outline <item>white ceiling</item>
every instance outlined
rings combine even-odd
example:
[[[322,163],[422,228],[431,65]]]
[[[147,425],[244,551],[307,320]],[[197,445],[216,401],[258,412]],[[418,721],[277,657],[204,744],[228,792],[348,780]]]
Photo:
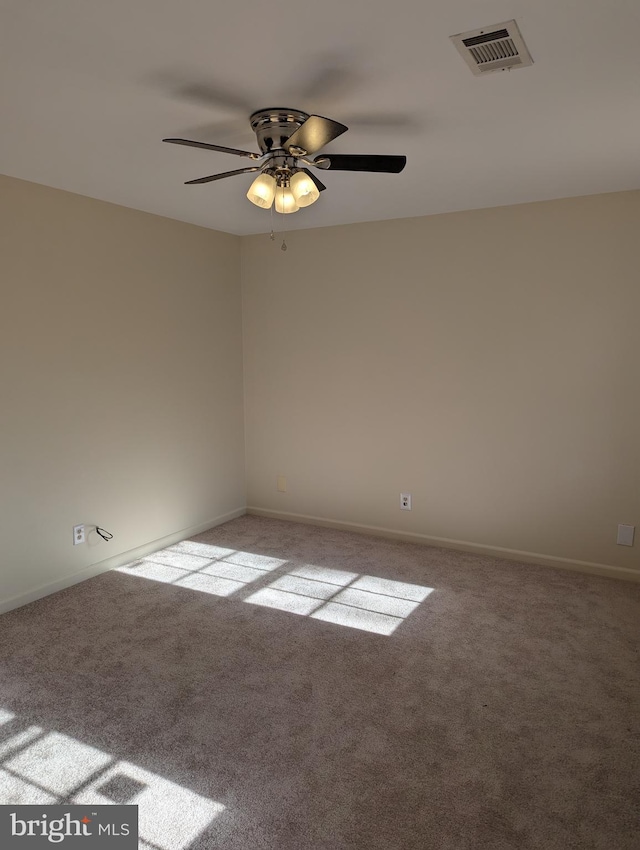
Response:
[[[253,175],[244,175],[205,185],[183,186],[184,180],[247,166],[246,160],[216,152],[162,144],[162,137],[181,136],[257,150],[247,115],[256,109],[280,105],[323,114],[352,128],[328,147],[327,152],[407,154],[408,163],[402,175],[317,172],[328,188],[315,205],[275,222],[279,230],[413,216],[640,187],[640,2],[634,0],[327,0],[314,4],[291,0],[217,0],[0,0],[0,169],[1,173],[236,234],[267,232],[271,228],[270,213],[257,209],[244,197]],[[475,78],[448,39],[452,34],[498,23],[515,18],[534,59],[534,66]],[[183,96],[188,85],[215,88],[230,104],[205,104]],[[393,114],[401,117],[397,128],[388,122]],[[324,93],[318,91],[319,76],[325,77]]]

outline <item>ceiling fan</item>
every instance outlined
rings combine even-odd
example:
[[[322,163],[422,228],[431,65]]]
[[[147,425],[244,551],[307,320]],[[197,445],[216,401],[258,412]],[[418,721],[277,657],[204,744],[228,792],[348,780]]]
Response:
[[[322,154],[314,158],[320,149],[348,130],[345,125],[324,117],[286,108],[271,108],[257,111],[250,116],[251,126],[256,135],[260,153],[253,152],[197,141],[178,138],[166,138],[164,142],[212,150],[248,158],[255,164],[247,167],[187,181],[185,185],[202,184],[245,173],[260,172],[247,193],[247,198],[258,207],[268,210],[275,201],[275,211],[286,214],[292,213],[315,202],[326,187],[308,168],[313,167],[323,170],[398,173],[406,166],[406,156],[382,155]]]

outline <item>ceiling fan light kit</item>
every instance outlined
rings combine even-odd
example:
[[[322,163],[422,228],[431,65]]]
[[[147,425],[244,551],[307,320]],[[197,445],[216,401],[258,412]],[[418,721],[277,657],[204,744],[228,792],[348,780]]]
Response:
[[[275,204],[275,211],[282,214],[288,214],[297,212],[300,208],[290,188],[282,183],[276,187]]]
[[[167,138],[164,142],[227,153],[251,159],[254,164],[245,168],[187,181],[188,184],[203,184],[231,176],[259,171],[247,193],[248,200],[261,209],[269,209],[275,204],[276,211],[283,214],[293,213],[316,202],[326,187],[307,167],[340,171],[400,173],[406,164],[406,156],[358,155],[322,155],[316,159],[312,158],[318,151],[348,129],[345,125],[318,115],[312,115],[293,109],[273,108],[254,112],[250,117],[251,126],[255,133],[261,154],[187,139]]]
[[[275,201],[276,211],[280,213],[289,213],[297,211],[299,208],[308,206],[318,200],[320,192],[311,178],[301,169],[292,173],[290,177],[282,172],[273,174],[269,171],[263,172],[254,180],[247,193],[247,198],[255,205],[263,209],[269,209]]]
[[[299,207],[306,207],[316,202],[320,196],[320,192],[311,178],[303,169],[294,173],[290,180],[291,191]]]
[[[247,193],[247,197],[252,203],[261,208],[268,209],[272,206],[275,196],[276,186],[277,186],[275,178],[267,172],[263,172],[252,183]]]

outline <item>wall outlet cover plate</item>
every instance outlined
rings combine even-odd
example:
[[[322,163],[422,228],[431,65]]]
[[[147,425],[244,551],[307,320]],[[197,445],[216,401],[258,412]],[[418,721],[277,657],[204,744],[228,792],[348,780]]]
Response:
[[[635,526],[630,525],[618,524],[617,542],[618,545],[633,546],[634,540]]]

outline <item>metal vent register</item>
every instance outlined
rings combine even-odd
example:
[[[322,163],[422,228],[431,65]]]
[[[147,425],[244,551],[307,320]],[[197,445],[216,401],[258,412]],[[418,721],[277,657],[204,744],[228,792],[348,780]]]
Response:
[[[451,36],[452,41],[475,75],[481,75],[488,72],[507,70],[527,66],[534,63],[515,21],[511,21]]]

